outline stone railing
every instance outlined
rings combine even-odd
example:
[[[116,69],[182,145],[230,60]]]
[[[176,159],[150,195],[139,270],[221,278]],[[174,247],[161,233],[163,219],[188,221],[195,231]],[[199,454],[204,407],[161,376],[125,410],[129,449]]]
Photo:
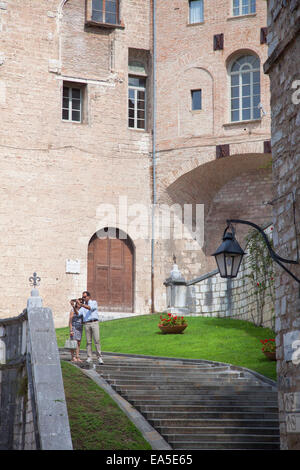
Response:
[[[37,290],[33,289],[32,296],[28,301],[26,310],[16,318],[0,319],[0,450],[72,450],[72,445],[61,371],[59,355],[51,309],[42,307],[42,302]]]

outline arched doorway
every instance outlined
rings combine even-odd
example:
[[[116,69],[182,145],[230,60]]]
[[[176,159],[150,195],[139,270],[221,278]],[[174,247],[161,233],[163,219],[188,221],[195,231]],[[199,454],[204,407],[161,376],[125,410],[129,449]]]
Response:
[[[125,233],[118,229],[105,228],[94,234],[89,243],[88,252],[88,269],[87,290],[91,292],[92,297],[96,299],[100,311],[133,312],[134,306],[134,245],[130,239]]]

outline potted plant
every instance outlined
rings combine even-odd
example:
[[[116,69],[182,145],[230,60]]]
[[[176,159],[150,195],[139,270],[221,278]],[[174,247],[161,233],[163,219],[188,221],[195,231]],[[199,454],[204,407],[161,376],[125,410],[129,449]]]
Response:
[[[185,320],[183,316],[175,315],[170,314],[172,313],[168,313],[165,319],[161,314],[160,317],[160,322],[158,325],[163,334],[175,334],[182,333],[183,331],[187,326],[186,320]]]
[[[274,361],[276,360],[276,348],[275,339],[267,339],[263,340],[260,340],[263,345],[262,350],[262,351],[267,358]]]

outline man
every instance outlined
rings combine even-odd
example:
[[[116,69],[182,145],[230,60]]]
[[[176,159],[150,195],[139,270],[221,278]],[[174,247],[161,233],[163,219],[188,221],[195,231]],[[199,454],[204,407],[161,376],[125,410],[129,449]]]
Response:
[[[81,303],[81,310],[84,314],[83,319],[83,323],[85,327],[86,338],[87,344],[87,361],[88,363],[92,362],[92,340],[94,337],[94,341],[99,364],[103,364],[103,360],[101,354],[100,343],[99,320],[98,308],[97,301],[91,299],[91,295],[88,291],[84,291],[82,294],[83,303]],[[82,310],[85,309],[85,311]]]

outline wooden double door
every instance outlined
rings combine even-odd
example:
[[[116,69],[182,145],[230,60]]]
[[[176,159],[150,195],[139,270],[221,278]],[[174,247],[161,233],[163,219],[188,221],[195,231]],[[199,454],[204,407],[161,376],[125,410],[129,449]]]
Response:
[[[99,310],[104,311],[110,311],[133,312],[134,272],[134,255],[133,244],[128,238],[124,239],[120,238],[119,230],[115,231],[116,237],[103,237],[103,231],[100,238],[95,234],[90,241],[88,249],[88,272],[87,289],[98,302]]]

